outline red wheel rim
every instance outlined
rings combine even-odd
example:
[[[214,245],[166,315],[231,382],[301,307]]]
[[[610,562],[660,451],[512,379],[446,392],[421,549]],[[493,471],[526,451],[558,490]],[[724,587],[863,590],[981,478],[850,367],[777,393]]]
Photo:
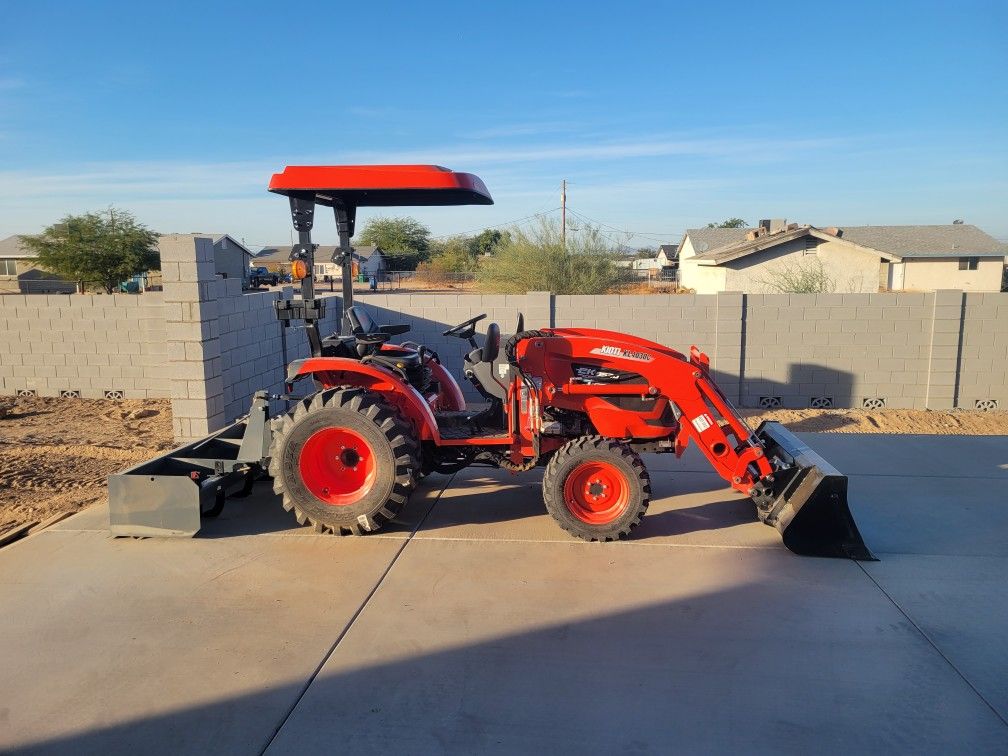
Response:
[[[336,506],[345,506],[355,503],[365,496],[373,487],[376,476],[376,463],[374,451],[364,437],[352,430],[344,428],[324,428],[311,435],[301,449],[299,460],[299,471],[305,487],[317,498],[326,504]]]
[[[617,519],[627,510],[630,496],[630,486],[624,473],[613,464],[603,461],[589,461],[582,463],[571,471],[564,484],[564,500],[570,512],[581,521],[593,525],[607,524]]]

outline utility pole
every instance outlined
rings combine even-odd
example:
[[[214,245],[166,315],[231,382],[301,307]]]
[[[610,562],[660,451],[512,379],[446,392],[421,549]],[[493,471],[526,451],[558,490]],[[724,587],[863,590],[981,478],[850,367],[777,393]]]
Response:
[[[565,178],[562,182],[561,199],[562,221],[562,245],[564,250],[566,250],[566,182]]]

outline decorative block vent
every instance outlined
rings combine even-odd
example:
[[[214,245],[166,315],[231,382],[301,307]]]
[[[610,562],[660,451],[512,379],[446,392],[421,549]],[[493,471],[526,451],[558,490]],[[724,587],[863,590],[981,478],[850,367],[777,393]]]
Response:
[[[80,390],[71,390],[60,390],[59,395],[60,398],[81,398],[81,394]]]
[[[975,409],[982,411],[993,411],[998,409],[998,400],[994,399],[975,400]]]
[[[875,410],[884,409],[886,405],[886,400],[882,397],[872,397],[870,398],[864,398],[862,405],[864,409]]]
[[[763,396],[759,398],[759,407],[765,409],[779,408],[782,407],[782,401],[780,396]]]
[[[16,389],[16,396],[23,397],[37,397],[37,389]]]
[[[104,393],[104,398],[114,400],[120,400],[124,398],[124,392],[121,390],[105,390]]]
[[[810,400],[810,408],[819,409],[824,409],[833,408],[833,401],[832,397],[812,397]]]

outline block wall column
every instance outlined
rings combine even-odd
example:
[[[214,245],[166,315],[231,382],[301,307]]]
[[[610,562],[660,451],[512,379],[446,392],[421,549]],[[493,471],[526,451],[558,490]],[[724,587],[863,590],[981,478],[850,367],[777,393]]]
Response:
[[[555,327],[554,308],[554,298],[552,293],[547,291],[526,292],[526,304],[524,312],[526,328],[532,328],[539,327],[535,324],[548,324],[549,328]]]
[[[161,253],[168,363],[167,367],[172,405],[174,435],[177,441],[184,442],[195,440],[223,427],[225,423],[221,350],[217,299],[219,286],[214,264],[212,239],[173,234],[162,239],[160,245]]]
[[[711,370],[715,381],[724,393],[732,402],[740,405],[742,401],[742,390],[744,378],[744,327],[745,295],[738,292],[717,293],[714,344],[714,353],[711,357]]]
[[[951,409],[957,406],[960,358],[962,343],[964,304],[964,296],[962,290],[939,290],[934,293],[930,346],[925,403],[926,409],[941,410]]]

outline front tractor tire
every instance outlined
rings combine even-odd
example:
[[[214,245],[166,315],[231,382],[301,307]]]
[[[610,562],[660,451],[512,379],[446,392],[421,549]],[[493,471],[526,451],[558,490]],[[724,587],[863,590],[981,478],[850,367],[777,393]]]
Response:
[[[293,512],[299,524],[311,524],[317,533],[359,534],[377,531],[401,512],[417,482],[419,465],[416,444],[408,427],[394,408],[377,395],[362,389],[332,389],[317,393],[301,401],[294,410],[275,421],[270,456],[269,472],[273,479],[275,492],[281,495],[284,508]]]
[[[590,541],[610,541],[627,537],[633,528],[640,524],[649,504],[651,491],[649,475],[640,457],[626,444],[597,436],[583,436],[567,443],[553,455],[546,467],[543,479],[543,497],[548,512],[566,531],[579,538]]]

